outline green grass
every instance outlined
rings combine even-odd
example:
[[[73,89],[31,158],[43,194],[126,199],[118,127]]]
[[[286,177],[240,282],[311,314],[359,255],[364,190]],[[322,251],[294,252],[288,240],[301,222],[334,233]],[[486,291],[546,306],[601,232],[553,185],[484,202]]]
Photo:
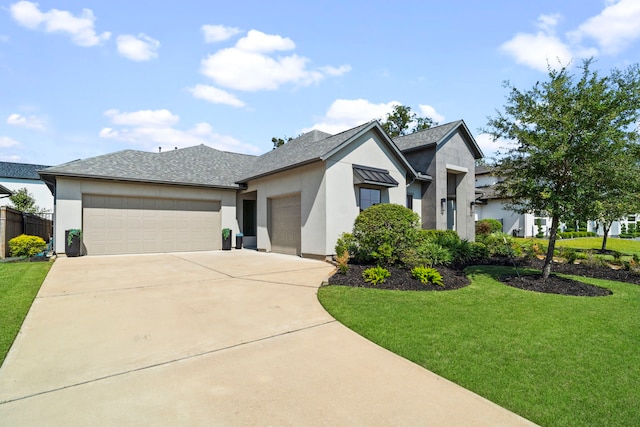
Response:
[[[543,426],[627,426],[640,424],[640,286],[593,279],[579,279],[612,289],[613,295],[606,297],[574,297],[528,292],[500,284],[494,277],[509,268],[484,266],[467,269],[473,284],[460,290],[441,292],[407,292],[333,286],[324,287],[319,290],[319,298],[324,307],[340,322],[376,343],[505,407]]]
[[[602,237],[586,237],[588,238],[564,239],[560,239],[556,240],[556,247],[569,247],[577,249],[590,250],[600,250],[602,245]],[[640,255],[640,241],[628,239],[613,238],[609,237],[607,241],[607,249],[620,252],[630,256],[634,254]],[[546,248],[548,245],[548,239],[532,239],[536,242],[542,243]]]
[[[0,367],[3,362],[41,285],[53,263],[47,262],[19,262],[17,263],[0,263]]]

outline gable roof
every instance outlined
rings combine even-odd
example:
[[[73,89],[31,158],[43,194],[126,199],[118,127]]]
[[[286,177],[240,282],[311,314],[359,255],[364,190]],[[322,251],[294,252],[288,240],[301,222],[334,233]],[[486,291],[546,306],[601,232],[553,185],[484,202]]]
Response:
[[[158,153],[146,152],[134,150],[125,150],[82,160],[77,160],[57,166],[44,169],[40,173],[43,178],[50,181],[50,176],[59,176],[93,178],[132,181],[220,187],[225,188],[239,188],[236,182],[245,172],[255,160],[256,156],[221,151],[201,144],[201,145]]]
[[[38,175],[38,171],[50,167],[45,165],[20,163],[4,162],[0,162],[0,178],[26,179],[33,180],[40,180],[40,176]]]
[[[475,159],[479,159],[484,157],[483,153],[467,127],[463,120],[456,121],[437,126],[407,135],[394,138],[394,142],[402,152],[404,152],[431,146],[435,146],[440,142],[444,141],[457,131],[460,131],[467,140],[473,153]]]
[[[11,196],[13,194],[11,190],[8,189],[2,185],[0,185],[0,196],[3,196],[1,198],[3,198],[7,196]]]
[[[283,171],[318,161],[324,161],[363,134],[371,130],[376,130],[387,142],[392,150],[405,167],[413,176],[425,179],[430,179],[430,177],[416,173],[377,121],[372,121],[334,135],[330,135],[319,131],[311,131],[259,157],[251,170],[237,182],[242,183],[274,173]]]

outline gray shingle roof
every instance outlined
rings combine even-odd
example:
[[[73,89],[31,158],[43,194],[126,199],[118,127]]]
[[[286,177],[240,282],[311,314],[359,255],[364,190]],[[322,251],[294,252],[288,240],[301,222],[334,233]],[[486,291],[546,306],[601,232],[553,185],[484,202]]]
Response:
[[[332,136],[323,132],[317,131],[313,131],[306,133],[291,141],[259,157],[255,163],[253,168],[246,173],[238,182],[244,182],[276,172],[307,164],[316,161],[323,160],[323,157],[368,127],[374,127],[376,122],[369,122],[364,124]]]
[[[23,179],[40,180],[40,176],[39,176],[37,171],[49,167],[45,165],[32,164],[20,163],[4,162],[0,162],[0,177],[5,178]]]
[[[407,135],[394,138],[393,141],[401,151],[405,151],[424,146],[433,145],[437,144],[439,142],[455,129],[463,121],[459,120],[457,121],[437,126],[424,130]]]
[[[480,159],[484,156],[480,148],[469,130],[463,120],[458,120],[408,135],[399,137],[393,139],[394,142],[402,152],[408,151],[422,147],[436,145],[445,139],[456,130],[460,129],[469,143],[475,159]]]
[[[220,151],[204,145],[191,147],[159,153],[144,152],[135,150],[126,150],[82,160],[74,161],[46,169],[41,172],[42,176],[55,175],[152,182],[235,188],[239,187],[235,182],[246,173],[257,157],[249,155]]]

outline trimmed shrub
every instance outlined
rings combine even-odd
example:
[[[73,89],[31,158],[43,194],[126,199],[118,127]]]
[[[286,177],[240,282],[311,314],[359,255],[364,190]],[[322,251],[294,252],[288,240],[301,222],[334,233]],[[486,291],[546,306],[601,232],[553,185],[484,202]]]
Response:
[[[470,242],[470,247],[471,257],[470,262],[480,262],[486,260],[490,257],[489,251],[485,244],[478,242]]]
[[[495,219],[483,219],[476,222],[476,235],[481,234],[486,235],[497,232],[502,232],[503,226],[499,220]]]
[[[450,263],[453,259],[451,252],[447,249],[436,243],[429,241],[423,241],[415,248],[408,249],[403,256],[403,263],[410,267],[423,266],[432,267],[436,265],[445,265]]]
[[[380,204],[369,207],[359,214],[354,223],[353,236],[355,242],[354,255],[357,261],[364,262],[377,261],[383,264],[392,264],[398,261],[408,249],[415,246],[418,240],[418,229],[420,222],[418,214],[403,206],[394,204]],[[387,244],[392,250],[387,251]]]
[[[335,250],[336,256],[343,255],[345,251],[351,254],[356,253],[356,243],[354,238],[351,233],[344,232],[338,238],[335,246]]]
[[[41,238],[37,236],[23,234],[9,240],[10,255],[16,257],[31,257],[36,255],[46,249],[46,242]]]
[[[489,252],[490,256],[507,256],[511,257],[520,255],[522,252],[521,246],[516,243],[511,235],[504,233],[493,233],[491,234],[478,236],[478,241],[486,246]]]
[[[572,264],[576,263],[575,262],[578,258],[578,251],[574,248],[566,247],[562,247],[559,251],[559,256],[565,259],[567,263]]]
[[[363,271],[362,275],[365,282],[375,285],[382,283],[391,275],[389,271],[382,267],[379,266],[375,267],[369,268]]]
[[[433,268],[423,267],[417,266],[419,267],[414,267],[411,271],[412,277],[420,281],[421,283],[426,284],[431,283],[435,285],[444,286],[443,279],[441,275],[437,270]]]

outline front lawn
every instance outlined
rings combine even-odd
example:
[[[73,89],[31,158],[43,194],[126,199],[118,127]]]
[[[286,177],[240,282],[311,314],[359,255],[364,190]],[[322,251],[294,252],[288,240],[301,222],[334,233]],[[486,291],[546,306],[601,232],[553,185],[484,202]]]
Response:
[[[583,281],[611,289],[614,295],[603,297],[573,297],[524,291],[501,284],[494,277],[513,271],[506,267],[482,266],[467,269],[472,284],[462,289],[442,292],[390,291],[329,285],[319,290],[319,298],[324,307],[339,321],[370,340],[543,426],[640,425],[640,287],[636,285],[594,279],[578,278]]]
[[[601,249],[602,243],[602,237],[584,237],[586,238],[564,239],[560,239],[556,240],[556,247],[568,247],[583,250],[592,250],[597,251]],[[629,239],[612,238],[610,236],[607,241],[607,250],[620,252],[627,255],[631,256],[635,254],[640,256],[640,241]],[[535,241],[541,243],[547,248],[549,241],[546,239],[532,239]]]
[[[0,263],[0,366],[1,366],[13,342],[34,299],[52,264],[48,262],[19,262],[15,263]]]

